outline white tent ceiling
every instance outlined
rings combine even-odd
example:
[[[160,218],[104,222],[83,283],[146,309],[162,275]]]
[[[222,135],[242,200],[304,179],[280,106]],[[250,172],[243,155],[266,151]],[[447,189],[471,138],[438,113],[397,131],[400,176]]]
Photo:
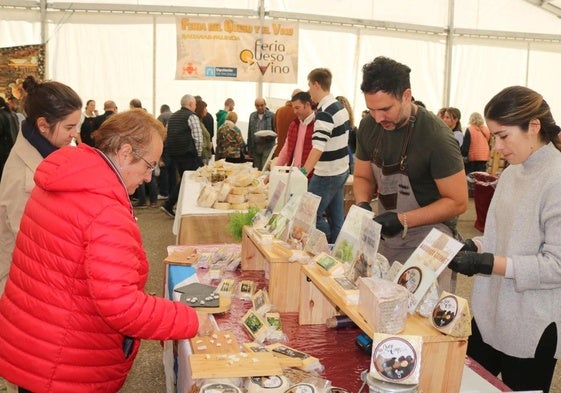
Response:
[[[0,0],[0,47],[47,43],[47,77],[70,84],[85,100],[92,98],[100,104],[107,99],[114,99],[120,108],[126,108],[132,97],[140,98],[149,111],[155,113],[161,104],[168,103],[175,110],[183,93],[200,94],[208,103],[211,114],[221,108],[225,97],[234,97],[240,119],[247,119],[253,108],[254,98],[262,92],[273,108],[287,98],[295,87],[306,89],[306,75],[314,67],[329,67],[334,75],[333,94],[348,96],[358,115],[365,103],[359,89],[362,65],[380,54],[394,58],[412,67],[412,93],[432,110],[449,105],[459,107],[465,120],[473,110],[481,112],[489,98],[504,87],[515,84],[528,86],[543,94],[561,123],[561,99],[557,77],[561,56],[561,21],[555,13],[561,1],[519,0],[325,0],[260,0],[237,1],[233,10],[231,1],[211,0],[167,1],[164,7],[159,0],[145,1],[120,0],[119,4],[106,0],[51,1]],[[258,18],[261,5],[265,19],[300,20],[298,81],[295,85],[271,83],[188,81],[175,80],[176,48],[175,15],[223,15]]]

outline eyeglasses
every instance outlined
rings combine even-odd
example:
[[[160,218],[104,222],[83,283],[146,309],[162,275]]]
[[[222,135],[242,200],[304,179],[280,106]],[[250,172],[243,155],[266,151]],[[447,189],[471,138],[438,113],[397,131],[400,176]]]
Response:
[[[156,162],[150,163],[145,159],[137,153],[133,151],[133,155],[145,162],[146,166],[147,166],[146,173],[149,173],[154,171],[157,165],[157,163]]]

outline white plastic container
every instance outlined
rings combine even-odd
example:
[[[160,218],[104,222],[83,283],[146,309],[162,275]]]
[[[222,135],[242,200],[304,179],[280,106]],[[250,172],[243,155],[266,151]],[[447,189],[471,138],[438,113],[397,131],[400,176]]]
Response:
[[[284,206],[291,196],[295,196],[303,194],[307,192],[308,180],[306,176],[297,167],[277,166],[272,168],[271,173],[270,171],[268,190],[269,200],[270,202],[280,181],[284,182],[286,186],[281,194],[275,207],[274,212],[278,211]]]

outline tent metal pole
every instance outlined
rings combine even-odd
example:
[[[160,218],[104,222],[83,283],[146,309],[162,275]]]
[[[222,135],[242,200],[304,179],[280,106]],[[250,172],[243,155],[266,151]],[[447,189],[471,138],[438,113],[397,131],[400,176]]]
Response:
[[[355,124],[359,122],[360,117],[356,116],[357,96],[362,98],[362,93],[360,90],[360,81],[357,87],[357,75],[361,75],[361,66],[359,62],[358,54],[360,53],[360,47],[362,39],[361,29],[357,27],[356,32],[356,36],[355,55],[353,67],[353,74],[355,77],[354,83],[357,88],[355,89],[355,93],[351,99],[351,107],[355,113],[354,120],[355,118]],[[362,101],[360,106],[364,107],[364,101]],[[358,124],[353,125],[358,127]],[[362,110],[359,112],[362,113]]]
[[[529,82],[530,62],[531,48],[531,44],[529,41],[527,44],[526,60],[526,64],[525,69],[526,70],[525,77],[525,86],[529,86]]]
[[[448,30],[446,39],[445,62],[445,68],[443,90],[443,106],[447,108],[450,104],[451,75],[452,59],[453,43],[454,21],[454,0],[448,0]]]
[[[156,101],[156,91],[157,87],[156,85],[157,69],[156,71],[157,63],[157,25],[156,16],[153,16],[153,38],[152,61],[153,65],[152,78],[152,106],[155,117],[159,116],[159,112],[157,112]]]
[[[258,8],[258,12],[260,23],[260,31],[259,38],[262,42],[263,38],[263,31],[264,21],[265,17],[264,0],[259,0]],[[257,92],[256,98],[259,97],[263,97],[263,75],[264,74],[260,73],[256,88],[256,94]]]
[[[47,4],[46,0],[40,0],[40,17],[41,31],[41,42],[44,46],[45,55],[45,59],[49,58],[48,54],[47,37],[47,31],[48,27],[47,22]],[[45,66],[45,76],[49,74],[48,65],[48,61],[45,61],[44,68]]]

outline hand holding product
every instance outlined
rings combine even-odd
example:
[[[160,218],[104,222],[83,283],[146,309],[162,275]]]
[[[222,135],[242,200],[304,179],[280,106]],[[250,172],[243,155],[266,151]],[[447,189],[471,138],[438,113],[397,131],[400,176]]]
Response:
[[[469,276],[480,273],[488,275],[492,273],[494,264],[494,256],[490,253],[479,253],[468,251],[459,251],[448,266],[451,270]]]

